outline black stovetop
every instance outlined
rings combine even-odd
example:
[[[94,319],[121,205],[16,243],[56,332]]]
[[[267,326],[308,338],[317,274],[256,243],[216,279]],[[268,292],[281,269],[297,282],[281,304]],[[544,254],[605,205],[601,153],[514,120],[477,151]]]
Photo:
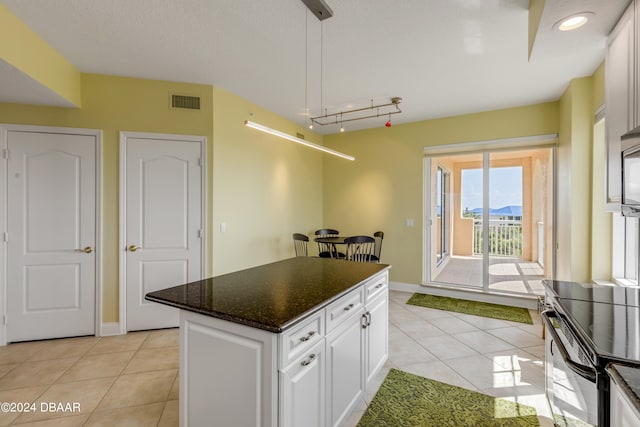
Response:
[[[615,362],[640,363],[640,307],[561,298],[558,301],[562,311],[571,321],[572,326],[583,336],[587,338],[595,353],[596,358],[594,362],[601,366],[609,362]]]
[[[640,288],[636,287],[626,287],[605,285],[589,284],[552,280],[545,280],[545,284],[546,288],[559,298],[598,302],[612,304],[636,306],[640,306]]]
[[[601,285],[582,284],[549,280],[545,282],[547,289],[553,293],[552,301],[546,301],[553,305],[568,322],[572,328],[586,345],[596,366],[604,367],[608,362],[618,362],[636,365],[640,365],[640,296],[640,289]]]

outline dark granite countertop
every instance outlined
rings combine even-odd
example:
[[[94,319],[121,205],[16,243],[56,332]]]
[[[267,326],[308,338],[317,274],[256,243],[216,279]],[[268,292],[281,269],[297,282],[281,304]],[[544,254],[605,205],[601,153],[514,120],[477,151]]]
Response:
[[[629,397],[629,401],[633,404],[638,412],[640,412],[640,368],[632,367],[620,364],[610,363],[606,369],[608,374],[613,377],[624,393]]]
[[[365,281],[370,277],[391,267],[383,264],[354,262],[327,258],[307,257],[296,257],[281,261],[206,279],[146,294],[147,300],[277,333],[282,332],[318,309],[329,303]]]

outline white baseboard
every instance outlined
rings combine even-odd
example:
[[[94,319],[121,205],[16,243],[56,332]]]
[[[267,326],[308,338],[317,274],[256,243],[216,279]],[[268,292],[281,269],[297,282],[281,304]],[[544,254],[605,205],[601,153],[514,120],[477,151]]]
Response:
[[[98,335],[99,336],[109,336],[122,335],[121,330],[120,323],[118,322],[107,322],[101,324],[100,331]]]
[[[435,285],[421,285],[399,282],[390,282],[389,286],[390,290],[449,297],[498,304],[500,304],[537,310],[538,304],[538,298],[535,296],[524,296],[495,293],[485,293],[481,291],[470,289],[456,289],[448,287]]]
[[[394,291],[398,291],[416,293],[423,293],[425,292],[421,292],[421,285],[414,284],[402,282],[396,282],[390,281],[389,284],[389,289]]]

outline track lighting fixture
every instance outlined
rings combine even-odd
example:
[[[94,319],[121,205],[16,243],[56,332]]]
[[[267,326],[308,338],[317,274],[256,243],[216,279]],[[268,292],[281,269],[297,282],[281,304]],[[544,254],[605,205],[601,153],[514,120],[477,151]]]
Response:
[[[315,124],[322,126],[332,124],[339,121],[341,126],[341,132],[343,128],[342,123],[365,119],[388,116],[388,120],[385,124],[386,128],[391,126],[391,114],[398,114],[402,112],[398,105],[402,102],[402,97],[392,97],[388,103],[376,104],[371,99],[371,105],[367,107],[342,111],[335,113],[329,114],[325,111],[324,115],[309,118],[311,119],[312,125]]]

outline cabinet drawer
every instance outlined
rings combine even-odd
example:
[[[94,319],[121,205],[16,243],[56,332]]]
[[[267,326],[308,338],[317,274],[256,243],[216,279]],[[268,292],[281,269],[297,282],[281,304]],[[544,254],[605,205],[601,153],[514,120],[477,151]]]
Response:
[[[355,312],[361,310],[364,306],[364,291],[363,287],[359,287],[359,288],[343,296],[326,307],[326,321],[327,333],[336,327],[343,321],[347,319]]]
[[[368,303],[379,295],[388,288],[388,274],[386,271],[383,275],[376,277],[365,284],[365,299],[366,303]]]
[[[282,334],[280,338],[280,361],[279,365],[281,369],[324,338],[324,310],[321,310],[288,331]]]

